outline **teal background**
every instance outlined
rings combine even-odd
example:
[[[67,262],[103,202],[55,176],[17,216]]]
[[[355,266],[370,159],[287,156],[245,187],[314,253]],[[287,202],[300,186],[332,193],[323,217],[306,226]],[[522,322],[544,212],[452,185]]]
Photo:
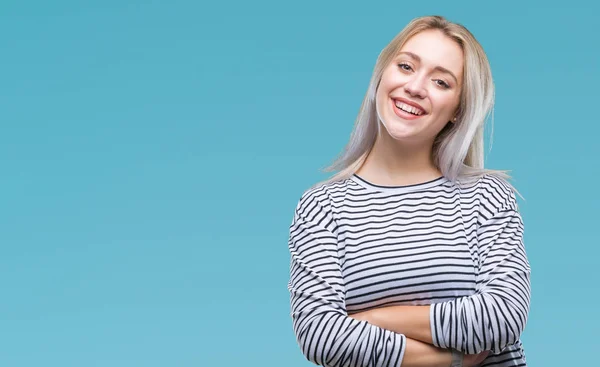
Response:
[[[547,2],[347,1],[259,2],[137,1],[1,1],[0,12],[0,366],[233,366],[290,367],[309,366],[296,343],[289,313],[287,236],[294,208],[303,190],[328,176],[318,170],[330,163],[346,144],[379,51],[414,17],[438,13],[467,26],[482,43],[490,59],[497,89],[493,149],[487,159],[487,167],[513,170],[514,183],[527,200],[519,202],[525,223],[525,241],[533,272],[531,314],[523,339],[529,366],[587,366],[596,365],[598,281],[599,132],[598,105],[599,91],[598,10],[574,0],[562,5]]]

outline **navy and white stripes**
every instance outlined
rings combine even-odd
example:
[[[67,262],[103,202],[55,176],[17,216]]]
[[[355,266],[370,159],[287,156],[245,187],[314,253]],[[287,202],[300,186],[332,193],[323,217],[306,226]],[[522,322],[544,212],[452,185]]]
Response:
[[[498,353],[507,346],[517,342],[525,326],[530,302],[529,265],[521,242],[523,227],[513,196],[508,203],[480,225],[477,231],[478,238],[479,264],[475,295],[433,305],[431,315],[434,331],[434,345],[445,348],[451,347],[472,354],[487,350]]]
[[[295,212],[289,244],[291,255],[291,270],[289,286],[291,300],[293,327],[304,355],[311,361],[322,366],[400,366],[405,342],[404,336],[373,326],[364,321],[360,322],[347,316],[345,302],[346,294],[339,256],[335,225],[331,215],[316,198],[306,198]]]
[[[323,366],[400,366],[405,348],[406,336],[348,317],[348,313],[389,305],[415,305],[432,304],[430,316],[434,345],[444,348],[454,348],[469,354],[485,350],[493,351],[481,366],[526,366],[525,357],[519,337],[527,321],[530,292],[529,278],[530,270],[522,240],[523,226],[514,195],[503,181],[492,176],[485,176],[473,183],[459,186],[442,177],[425,183],[408,186],[385,187],[372,184],[355,175],[350,178],[312,188],[304,192],[297,205],[290,229],[289,246],[291,261],[289,285],[293,326],[299,344],[307,360]]]

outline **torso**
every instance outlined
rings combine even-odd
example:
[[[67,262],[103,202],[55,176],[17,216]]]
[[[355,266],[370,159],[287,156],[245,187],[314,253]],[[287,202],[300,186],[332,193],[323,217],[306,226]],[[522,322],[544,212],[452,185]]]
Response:
[[[427,182],[405,186],[384,186],[372,184],[356,174],[352,177],[320,188],[335,220],[341,266],[347,311],[353,313],[376,307],[396,305],[419,305],[436,303],[474,294],[479,266],[476,232],[477,220],[476,185],[460,187],[442,176]],[[525,366],[525,358],[520,342],[496,356],[490,356],[485,360],[486,366]]]

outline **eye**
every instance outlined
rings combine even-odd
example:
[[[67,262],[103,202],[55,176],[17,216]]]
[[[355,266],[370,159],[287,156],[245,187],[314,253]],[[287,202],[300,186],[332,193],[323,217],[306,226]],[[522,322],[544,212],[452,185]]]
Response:
[[[407,71],[411,71],[412,69],[412,68],[409,64],[405,63],[399,63],[398,66],[400,69]]]
[[[434,81],[437,83],[436,84],[441,87],[445,89],[449,89],[450,87],[450,85],[444,81],[439,79],[438,79]]]

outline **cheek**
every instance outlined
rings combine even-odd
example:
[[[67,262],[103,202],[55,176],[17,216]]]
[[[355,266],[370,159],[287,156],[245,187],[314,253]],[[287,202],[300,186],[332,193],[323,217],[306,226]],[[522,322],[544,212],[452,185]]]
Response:
[[[394,89],[400,86],[405,83],[408,77],[394,69],[392,69],[384,72],[381,79],[380,85],[389,90]]]
[[[379,104],[385,102],[385,101],[389,96],[394,87],[390,82],[388,79],[382,79],[378,87],[375,95],[376,97],[376,103]]]
[[[445,115],[449,115],[453,114],[455,110],[458,106],[459,101],[457,97],[453,95],[438,94],[434,99],[433,103],[438,106],[438,113]]]

